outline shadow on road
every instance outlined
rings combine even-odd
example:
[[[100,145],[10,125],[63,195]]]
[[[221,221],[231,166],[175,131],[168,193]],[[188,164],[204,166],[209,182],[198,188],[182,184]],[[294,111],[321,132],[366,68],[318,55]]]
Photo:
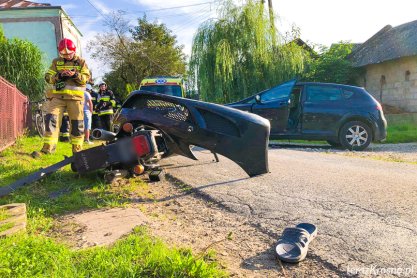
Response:
[[[214,161],[209,161],[207,162],[203,162],[190,164],[182,165],[169,164],[165,165],[161,165],[162,168],[167,169],[172,169],[185,168],[195,166],[202,165],[206,165],[211,164],[216,162]]]
[[[226,184],[230,184],[245,180],[250,179],[249,177],[232,180],[209,184],[196,187],[192,187],[186,184],[182,181],[169,174],[166,174],[165,177],[167,181],[173,184],[178,187],[182,188],[183,193],[165,197],[160,199],[144,198],[133,198],[129,199],[130,202],[139,203],[149,203],[162,202],[171,200],[183,197],[190,194],[195,193],[203,197],[206,193],[201,192],[202,189],[210,187],[215,186]]]
[[[259,253],[254,256],[244,259],[241,265],[242,268],[253,271],[258,270],[277,269],[282,272],[284,277],[287,277],[286,271],[296,274],[292,277],[305,277],[305,273],[311,271],[317,271],[314,269],[317,265],[322,265],[326,269],[334,273],[336,277],[358,277],[358,275],[348,275],[348,273],[340,269],[336,266],[324,260],[319,256],[316,255],[310,250],[307,255],[306,260],[301,263],[288,263],[280,261],[276,256],[275,251],[275,244],[264,251]],[[299,275],[296,273],[299,272]]]
[[[283,270],[283,265],[276,259],[274,251],[274,247],[273,246],[268,249],[251,257],[247,258],[242,261],[241,266],[243,269],[252,270],[252,271],[257,270],[273,269],[277,269],[282,272],[285,273],[285,270]]]

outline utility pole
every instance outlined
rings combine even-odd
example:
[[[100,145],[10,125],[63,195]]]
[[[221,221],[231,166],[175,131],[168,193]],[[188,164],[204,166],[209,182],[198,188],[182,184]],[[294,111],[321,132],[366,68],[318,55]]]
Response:
[[[271,28],[272,35],[272,39],[274,44],[277,42],[276,39],[276,33],[274,17],[274,13],[272,4],[272,0],[268,0],[268,4],[269,16]],[[264,6],[265,2],[265,0],[261,0],[262,6]]]
[[[274,26],[274,15],[273,11],[272,0],[268,0],[268,2],[269,14],[272,26]],[[264,6],[265,2],[265,0],[261,0],[262,6]]]

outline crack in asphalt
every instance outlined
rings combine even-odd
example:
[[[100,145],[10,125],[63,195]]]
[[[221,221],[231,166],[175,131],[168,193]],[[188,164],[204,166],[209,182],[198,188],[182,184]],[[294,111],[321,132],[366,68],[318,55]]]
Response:
[[[338,208],[334,206],[330,208],[324,205],[323,203],[328,203],[333,205],[337,205],[344,204],[345,206],[357,208],[358,209],[373,215],[378,216],[376,217],[387,225],[392,227],[401,228],[410,231],[413,235],[417,235],[417,231],[411,228],[401,225],[397,225],[392,223],[386,219],[387,215],[365,208],[357,204],[340,201],[337,202],[328,200],[316,200],[307,198],[297,197],[276,192],[275,194],[279,196],[284,197],[291,199],[301,200],[316,204],[323,208],[323,210],[329,211],[330,210],[334,210]],[[267,196],[263,195],[259,195],[253,194],[255,196],[267,198]],[[240,200],[239,198],[235,196],[228,193],[228,196],[236,198]],[[272,219],[267,217],[263,216],[261,218],[268,219]],[[241,203],[244,203],[243,199]],[[258,216],[262,216],[259,213]],[[338,209],[342,212],[343,210]],[[406,222],[407,223],[411,225],[410,223]]]
[[[362,210],[370,213],[373,214],[377,215],[379,218],[383,218],[387,216],[382,214],[378,212],[376,212],[371,210],[358,205],[354,203],[348,203],[343,201],[339,201],[339,203],[342,203],[346,205],[355,207]]]
[[[214,198],[210,195],[206,193],[198,188],[193,187],[192,185],[185,182],[180,179],[169,173],[166,173],[165,176],[167,181],[171,183],[174,186],[179,187],[179,184],[187,186],[191,188],[192,195],[203,200],[210,202],[217,206],[219,208],[229,212],[236,213],[240,213],[234,210],[233,210],[222,202]],[[313,252],[310,252],[310,256],[315,261],[321,265],[328,270],[333,272],[340,277],[358,277],[350,275],[347,271],[340,270],[337,266],[330,262],[322,258],[318,255]],[[258,220],[258,221],[249,221],[248,224],[256,229],[260,232],[272,238],[277,238],[277,235],[263,227],[259,221],[259,217],[255,217],[252,213],[250,219],[254,219]]]

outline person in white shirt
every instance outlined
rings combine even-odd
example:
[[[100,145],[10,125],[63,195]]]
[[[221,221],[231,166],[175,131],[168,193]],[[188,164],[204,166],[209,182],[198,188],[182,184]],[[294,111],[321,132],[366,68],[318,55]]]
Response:
[[[89,84],[87,84],[86,89],[84,92],[84,125],[85,129],[84,131],[85,139],[85,143],[90,144],[94,144],[88,139],[90,138],[90,134],[92,119],[93,106],[92,99],[90,93],[91,89],[92,91],[92,86]]]

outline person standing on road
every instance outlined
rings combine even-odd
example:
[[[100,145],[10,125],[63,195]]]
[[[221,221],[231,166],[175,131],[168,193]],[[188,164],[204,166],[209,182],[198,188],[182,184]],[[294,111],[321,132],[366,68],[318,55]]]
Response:
[[[111,123],[113,119],[113,109],[116,105],[115,98],[113,92],[107,88],[107,84],[103,82],[99,85],[99,87],[97,109],[101,124],[102,124],[102,128],[108,131],[110,131],[111,127]]]
[[[92,142],[90,142],[90,132],[91,128],[92,120],[93,107],[92,98],[89,92],[90,89],[91,91],[91,85],[87,83],[87,87],[85,92],[84,93],[84,133],[85,137],[84,138],[84,142],[88,144],[92,144]]]
[[[45,81],[53,86],[49,95],[51,98],[47,107],[45,119],[45,130],[44,143],[40,152],[45,154],[49,154],[55,151],[58,140],[59,129],[61,122],[63,112],[66,110],[68,113],[70,121],[70,137],[72,145],[72,151],[75,152],[81,151],[84,137],[84,116],[83,112],[84,104],[84,94],[86,83],[90,78],[90,72],[84,59],[76,55],[76,45],[70,39],[64,38],[58,44],[59,57],[54,59],[49,69],[45,75]],[[34,152],[33,156],[39,156],[40,153]]]

